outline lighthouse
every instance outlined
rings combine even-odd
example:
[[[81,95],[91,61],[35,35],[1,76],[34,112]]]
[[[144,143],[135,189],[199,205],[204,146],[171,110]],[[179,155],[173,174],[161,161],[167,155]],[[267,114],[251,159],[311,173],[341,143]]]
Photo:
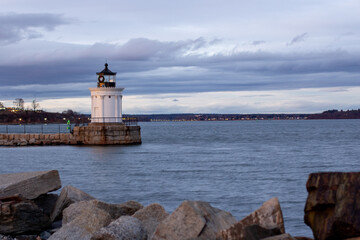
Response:
[[[125,89],[116,87],[116,72],[112,72],[108,67],[108,63],[105,63],[105,68],[100,72],[96,72],[97,78],[97,88],[89,88],[91,95],[91,123],[122,123],[122,91]]]

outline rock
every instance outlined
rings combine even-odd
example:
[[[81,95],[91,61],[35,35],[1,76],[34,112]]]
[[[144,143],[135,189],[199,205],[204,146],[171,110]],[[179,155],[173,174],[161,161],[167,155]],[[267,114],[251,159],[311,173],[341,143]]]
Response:
[[[50,216],[51,220],[55,221],[62,218],[62,211],[66,208],[71,204],[75,202],[85,201],[95,199],[95,198],[88,194],[70,185],[68,185],[63,188]]]
[[[261,239],[262,240],[296,240],[296,238],[294,238],[289,234],[286,233],[284,234],[274,236]]]
[[[32,201],[36,204],[36,205],[40,207],[44,212],[46,214],[50,217],[50,215],[53,210],[55,206],[55,204],[58,198],[58,195],[54,194],[45,194],[41,195]]]
[[[51,235],[51,233],[47,231],[45,231],[40,234],[40,238],[43,240],[47,240]]]
[[[278,198],[272,198],[266,202],[258,209],[240,221],[236,223],[227,229],[219,232],[217,236],[218,239],[232,240],[235,239],[243,239],[244,235],[244,231],[246,226],[254,225],[258,225],[263,228],[268,229],[275,229],[275,228],[279,229],[280,233],[285,233],[284,222],[283,217]]]
[[[48,232],[51,234],[53,234],[62,228],[51,228],[53,229],[48,229]]]
[[[18,143],[18,146],[26,146],[27,144],[27,143],[26,139],[23,138],[22,137]]]
[[[62,220],[60,220],[52,222],[51,229],[54,229],[61,228],[62,224]]]
[[[122,204],[110,204],[96,200],[91,200],[89,201],[83,201],[72,204],[67,208],[63,211],[63,224],[65,224],[71,221],[84,211],[87,211],[87,209],[96,208],[102,209],[103,210],[109,214],[110,214],[112,220],[114,220],[124,215],[131,215],[137,211],[138,209],[143,208],[141,204],[134,201],[127,202]]]
[[[61,187],[61,183],[58,171],[56,170],[49,171],[29,172],[22,173],[4,174],[0,174],[0,197],[4,197],[11,196],[18,194],[22,195],[25,199],[34,199],[41,195],[58,189]]]
[[[312,238],[300,236],[295,236],[294,238],[297,240],[314,240]]]
[[[0,198],[0,234],[19,234],[27,232],[40,232],[51,225],[51,222],[49,218],[36,204],[29,200],[27,200],[18,196],[11,197],[5,198]]]
[[[82,202],[77,202],[72,204],[68,207],[64,209],[63,213],[62,224],[63,226],[68,223],[69,223],[77,218],[83,214],[83,213],[95,211],[93,210],[96,209],[100,210],[95,204],[89,203],[92,201],[80,201]],[[102,211],[106,212],[103,210],[102,210]]]
[[[147,233],[148,239],[152,239],[151,238],[155,231],[159,223],[165,219],[169,215],[165,210],[160,204],[154,203],[144,208],[139,210],[134,214],[131,216],[136,218],[141,221],[142,225],[146,231]]]
[[[108,213],[103,210],[93,206],[94,207],[89,207],[85,209],[78,214],[76,216],[73,220],[65,224],[48,239],[50,240],[89,240],[92,236],[92,235],[103,227],[107,225],[111,222],[111,217]],[[70,207],[76,204],[77,203],[70,205]]]
[[[0,240],[12,240],[14,239],[10,236],[7,236],[0,234]]]
[[[37,235],[18,235],[13,239],[16,240],[43,240]]]
[[[35,138],[31,138],[31,140],[30,138],[28,144],[31,145],[35,144],[36,141]]]
[[[110,223],[108,226],[101,229],[95,233],[91,240],[147,240],[147,235],[146,230],[142,227],[141,222],[136,218],[129,216],[123,216]]]
[[[343,239],[356,237],[360,237],[360,172],[345,173],[341,172],[326,172],[322,173],[314,173],[310,174],[306,185],[308,193],[308,196],[305,208],[305,215],[304,219],[306,224],[312,229],[315,239]]]
[[[236,219],[229,213],[213,207],[207,202],[193,201],[184,201],[175,211],[159,224],[153,236],[153,240],[168,239],[174,240],[193,239],[193,238],[200,239],[215,239],[216,233],[223,229],[226,229],[236,222]]]
[[[91,202],[101,209],[105,210],[107,212],[111,215],[111,217],[113,220],[117,219],[122,216],[127,215],[132,215],[135,213],[139,210],[143,208],[143,206],[139,203],[135,201],[129,201],[124,203],[118,204],[111,204],[96,200],[92,200],[94,201],[89,201]]]
[[[279,229],[278,228],[270,229],[263,228],[258,225],[250,225],[244,227],[244,238],[242,239],[249,240],[254,240],[263,239],[281,234]]]

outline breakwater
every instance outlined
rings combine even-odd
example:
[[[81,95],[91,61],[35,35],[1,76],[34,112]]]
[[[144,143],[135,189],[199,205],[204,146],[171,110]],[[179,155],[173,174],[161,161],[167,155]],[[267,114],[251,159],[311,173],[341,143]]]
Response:
[[[119,123],[92,123],[87,126],[75,126],[71,133],[18,133],[14,134],[2,133],[0,135],[0,146],[17,146],[40,145],[114,145],[137,144],[141,144],[141,130],[140,126],[129,126]]]

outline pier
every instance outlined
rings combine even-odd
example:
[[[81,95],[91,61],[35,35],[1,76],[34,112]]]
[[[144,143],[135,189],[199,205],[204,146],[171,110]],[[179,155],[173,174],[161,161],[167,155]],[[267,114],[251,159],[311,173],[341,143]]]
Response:
[[[122,123],[89,123],[89,126],[75,126],[70,133],[0,133],[0,146],[17,146],[40,145],[116,145],[137,144],[141,144],[141,130],[140,126],[129,126]]]

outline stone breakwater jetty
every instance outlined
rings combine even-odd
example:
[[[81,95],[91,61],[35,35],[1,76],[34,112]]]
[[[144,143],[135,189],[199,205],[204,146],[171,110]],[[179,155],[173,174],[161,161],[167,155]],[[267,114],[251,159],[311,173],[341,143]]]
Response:
[[[33,133],[16,134],[0,133],[0,146],[18,146],[41,145],[116,145],[137,144],[141,144],[141,135],[140,126],[128,126],[122,123],[91,123],[87,126],[75,126],[71,133],[65,133],[45,134],[39,133],[31,134]]]
[[[212,207],[209,203],[200,201],[184,201],[171,213],[166,212],[162,206],[156,203],[144,206],[135,201],[131,201],[115,204],[99,201],[90,195],[70,185],[63,187],[59,195],[48,192],[62,188],[58,170],[48,171],[7,174],[0,174],[0,240],[40,240],[44,239],[55,240],[149,240],[255,240],[259,239],[270,240],[308,240],[312,238],[293,236],[285,231],[283,215],[278,199],[274,197],[266,202],[258,209],[239,221],[228,212]],[[327,172],[310,174],[306,187],[308,192],[308,196],[305,206],[304,222],[311,228],[315,239],[323,240],[344,239],[360,239],[360,173]]]

